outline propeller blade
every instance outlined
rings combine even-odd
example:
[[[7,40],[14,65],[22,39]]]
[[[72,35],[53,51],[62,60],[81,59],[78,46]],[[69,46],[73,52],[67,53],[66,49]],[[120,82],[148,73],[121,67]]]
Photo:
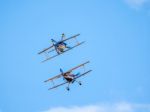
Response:
[[[60,71],[63,75],[63,71],[60,67]]]
[[[51,39],[52,43],[58,43],[53,39]]]

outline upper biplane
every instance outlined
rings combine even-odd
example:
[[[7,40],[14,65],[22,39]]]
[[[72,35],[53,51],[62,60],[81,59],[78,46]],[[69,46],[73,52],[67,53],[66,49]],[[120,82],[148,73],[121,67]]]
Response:
[[[75,82],[76,82],[80,85],[82,85],[81,81],[77,81],[77,79],[87,74],[93,70],[90,70],[86,71],[85,69],[85,65],[90,62],[88,61],[75,67],[65,72],[64,73],[62,69],[60,69],[60,72],[62,72],[58,75],[48,79],[43,82],[47,82],[51,81],[53,83],[53,87],[52,87],[47,90],[50,90],[66,84],[68,84],[68,86],[65,88],[69,91],[70,90],[69,85],[72,84]],[[59,79],[60,78],[64,79],[64,82],[60,84],[56,85],[54,84],[54,80]],[[84,71],[85,72],[81,72],[81,71],[75,74],[72,72],[79,68],[80,68],[83,67]]]
[[[81,34],[77,34],[68,38],[65,38],[65,34],[63,33],[60,41],[57,41],[53,39],[51,39],[52,45],[50,47],[46,48],[38,53],[38,54],[42,54],[45,53],[46,55],[46,59],[43,61],[41,62],[44,62],[51,59],[64,53],[80,45],[84,43],[84,41],[82,42],[78,42],[76,38],[78,38],[76,37],[80,35]],[[76,44],[72,46],[72,47],[67,45],[66,41],[71,40],[71,39],[75,39],[76,40]],[[48,56],[48,52],[49,53],[54,51],[56,51],[56,53],[54,55],[50,56]]]

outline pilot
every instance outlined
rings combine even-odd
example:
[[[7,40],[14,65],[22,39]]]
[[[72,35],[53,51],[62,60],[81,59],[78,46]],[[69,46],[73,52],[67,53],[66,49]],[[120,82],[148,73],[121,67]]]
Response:
[[[66,44],[62,42],[58,44],[58,47],[57,47],[60,53],[63,52],[64,52],[65,47],[66,49]]]
[[[65,48],[71,49],[69,48],[71,47],[67,46],[67,45],[63,40],[65,38],[65,34],[63,32],[62,35],[62,41],[58,43],[57,47],[58,51],[58,53],[61,53],[65,51]]]
[[[67,72],[63,75],[64,77],[68,82],[72,82],[74,79],[75,75],[73,74],[70,73],[72,72]]]

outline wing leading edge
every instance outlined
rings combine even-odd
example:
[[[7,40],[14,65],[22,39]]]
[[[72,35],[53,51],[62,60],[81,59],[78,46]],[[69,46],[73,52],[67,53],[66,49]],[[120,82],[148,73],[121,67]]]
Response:
[[[65,82],[60,84],[59,84],[48,89],[49,90],[50,90],[54,89],[58,87],[66,84],[70,82]],[[91,72],[93,70],[88,70],[90,71],[87,71],[76,77],[75,80]]]
[[[63,73],[66,73],[72,71],[81,67],[89,63],[91,61],[88,61],[75,67]],[[60,74],[56,76],[48,79],[43,82],[46,82],[51,81],[55,79],[57,79],[63,76],[61,75],[63,74]]]
[[[66,52],[71,50],[76,47],[81,45],[82,44],[86,42],[84,41],[80,43],[75,45],[75,46],[72,47],[66,50],[62,53],[54,55],[48,58],[43,61],[42,62],[42,63],[47,61],[60,55]]]

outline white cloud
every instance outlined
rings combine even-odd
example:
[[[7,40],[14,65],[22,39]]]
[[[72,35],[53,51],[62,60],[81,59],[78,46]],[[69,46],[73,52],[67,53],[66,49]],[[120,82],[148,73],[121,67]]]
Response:
[[[118,103],[114,104],[102,104],[98,105],[82,106],[66,107],[60,107],[52,108],[46,111],[42,111],[45,112],[150,112],[150,104],[138,104],[122,103]]]
[[[98,112],[100,108],[97,106],[91,106],[79,107],[75,106],[77,107],[72,107],[66,108],[68,107],[63,107],[53,108],[47,111],[43,111],[46,112]],[[103,112],[103,110],[101,111]]]
[[[126,3],[131,7],[135,9],[138,9],[144,6],[145,5],[149,4],[150,2],[150,0],[125,0]]]

